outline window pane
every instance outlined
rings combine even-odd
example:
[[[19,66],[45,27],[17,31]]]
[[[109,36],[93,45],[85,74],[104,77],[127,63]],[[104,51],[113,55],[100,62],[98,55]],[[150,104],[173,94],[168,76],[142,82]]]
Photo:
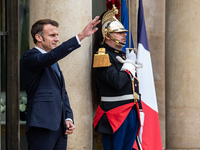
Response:
[[[1,150],[5,150],[5,135],[6,123],[5,118],[6,114],[5,109],[6,111],[6,96],[5,98],[6,92],[6,18],[5,14],[6,10],[6,1],[4,0],[0,0],[0,33],[1,31],[0,40],[0,60],[0,75],[1,73],[0,80],[1,86],[0,90],[1,106],[1,140]]]
[[[20,0],[20,10],[19,8],[20,13],[19,16],[20,30],[19,35],[20,33],[20,61],[24,53],[27,49],[29,49],[29,12],[29,0]],[[26,96],[25,87],[21,73],[20,71],[20,104],[19,102],[20,110],[20,150],[27,150],[28,148],[25,132],[26,132],[26,101],[27,103]]]

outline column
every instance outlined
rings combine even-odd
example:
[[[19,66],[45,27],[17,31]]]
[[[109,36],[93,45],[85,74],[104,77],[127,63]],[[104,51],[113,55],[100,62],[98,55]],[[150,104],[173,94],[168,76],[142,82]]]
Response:
[[[200,102],[199,98],[200,80],[199,76],[200,74],[199,64],[200,56],[199,46],[200,42],[200,38],[199,34],[200,28],[199,24],[200,22],[200,10],[199,8],[200,4],[200,0],[166,0],[166,123],[166,132],[167,136],[166,139],[166,148],[169,150],[180,150],[184,149],[191,150],[200,148],[200,131],[199,127],[200,121],[199,117],[200,115]]]
[[[91,61],[92,55],[90,46],[92,41],[91,37],[83,40],[81,44],[81,48],[77,49],[65,58],[59,61],[60,66],[65,78],[66,87],[70,101],[70,103],[74,113],[74,119],[76,128],[73,134],[68,136],[68,150],[81,150],[79,149],[92,150],[92,124],[93,114],[91,100],[90,78],[91,65]],[[92,0],[83,0],[79,1],[71,0],[34,0],[30,0],[30,26],[39,19],[48,18],[55,20],[59,22],[59,26],[58,30],[59,34],[60,42],[61,43],[70,38],[81,32],[86,25],[92,20]],[[32,38],[30,38],[31,44],[30,42],[31,48],[33,45]]]

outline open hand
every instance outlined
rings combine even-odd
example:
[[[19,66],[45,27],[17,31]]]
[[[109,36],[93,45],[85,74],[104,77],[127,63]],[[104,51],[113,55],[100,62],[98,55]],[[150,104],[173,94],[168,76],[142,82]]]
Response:
[[[95,26],[100,23],[100,20],[98,20],[99,18],[99,16],[96,16],[84,29],[81,33],[78,34],[79,40],[82,41],[85,37],[89,37],[90,36],[98,30],[97,26],[96,28]]]

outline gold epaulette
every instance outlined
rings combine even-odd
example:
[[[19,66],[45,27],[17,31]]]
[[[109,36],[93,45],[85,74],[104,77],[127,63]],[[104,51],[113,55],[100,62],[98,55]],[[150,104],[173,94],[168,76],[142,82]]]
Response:
[[[97,54],[94,54],[93,67],[93,68],[104,67],[108,67],[112,64],[110,62],[109,55],[107,54],[105,54],[105,48],[100,48],[99,47],[98,52]]]

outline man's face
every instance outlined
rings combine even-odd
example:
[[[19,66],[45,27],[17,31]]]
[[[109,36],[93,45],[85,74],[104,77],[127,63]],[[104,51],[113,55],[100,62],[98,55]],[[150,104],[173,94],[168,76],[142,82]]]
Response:
[[[112,33],[111,33],[116,39],[117,40],[122,43],[126,44],[126,36],[127,36],[126,32],[114,32]],[[121,44],[115,42],[114,40],[110,39],[111,40],[109,45],[119,50],[120,50],[125,46]]]
[[[57,43],[59,42],[58,31],[57,32],[57,27],[50,24],[46,24],[48,25],[44,25],[43,30],[43,34],[40,39],[42,39],[38,41],[39,47],[48,52],[49,52],[53,49],[57,47]]]

